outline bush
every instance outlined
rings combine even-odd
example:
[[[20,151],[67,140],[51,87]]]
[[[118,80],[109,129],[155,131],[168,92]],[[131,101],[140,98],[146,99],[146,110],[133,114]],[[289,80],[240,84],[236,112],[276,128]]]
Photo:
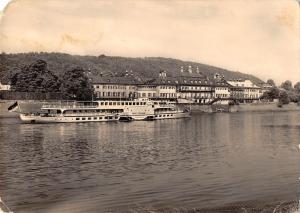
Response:
[[[285,105],[283,104],[289,104],[290,103],[290,99],[287,92],[285,90],[281,90],[283,91],[280,91],[279,96],[279,104]]]

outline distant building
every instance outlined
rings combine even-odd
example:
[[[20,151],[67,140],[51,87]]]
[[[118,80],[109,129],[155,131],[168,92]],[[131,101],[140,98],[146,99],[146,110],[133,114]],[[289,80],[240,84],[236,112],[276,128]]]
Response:
[[[157,87],[156,85],[138,85],[137,88],[137,97],[140,98],[150,98],[148,99],[158,98],[158,94]]]
[[[253,102],[257,100],[259,100],[262,95],[262,89],[250,80],[248,79],[233,79],[226,82],[232,86],[231,89],[231,98],[239,100],[241,102]]]
[[[99,77],[94,77],[92,80],[97,99],[124,99],[137,98],[137,85],[141,84],[141,81],[131,76],[117,77],[105,77],[97,76]]]
[[[0,84],[0,91],[6,90],[10,90],[11,88],[12,87],[8,84],[4,84],[3,82],[3,85],[1,81]]]
[[[273,88],[273,86],[267,83],[262,83],[259,85],[261,88],[261,93],[263,94]]]

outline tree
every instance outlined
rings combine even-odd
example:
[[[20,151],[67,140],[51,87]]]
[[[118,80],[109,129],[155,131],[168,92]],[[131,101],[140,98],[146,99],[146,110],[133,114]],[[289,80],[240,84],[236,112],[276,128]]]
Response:
[[[283,105],[285,104],[289,104],[290,100],[290,99],[287,92],[283,90],[281,92],[280,90],[279,97],[279,103]]]
[[[276,85],[273,79],[268,79],[266,83],[274,87],[275,85],[276,87]]]
[[[294,90],[290,91],[287,91],[287,92],[290,102],[296,102],[294,103],[298,102],[298,97],[299,93],[298,95]]]
[[[292,84],[292,82],[288,80],[284,82],[281,84],[281,86],[282,88],[288,91],[292,90],[293,89]]]
[[[60,86],[60,82],[57,76],[53,74],[50,70],[47,69],[47,64],[45,61],[41,60],[37,60],[37,61],[33,63],[28,66],[23,67],[21,70],[13,75],[10,80],[11,82],[12,89],[16,91],[25,92],[58,92]]]
[[[267,91],[263,94],[262,98],[270,100],[278,99],[279,97],[280,90],[276,87],[272,87],[269,91]]]
[[[294,86],[295,91],[298,93],[300,93],[300,82],[297,82]]]
[[[82,68],[78,67],[77,68],[67,71],[62,77],[62,81],[60,89],[65,99],[85,100],[92,100],[92,98],[94,91],[92,84],[89,80],[87,76],[86,77],[85,72]]]

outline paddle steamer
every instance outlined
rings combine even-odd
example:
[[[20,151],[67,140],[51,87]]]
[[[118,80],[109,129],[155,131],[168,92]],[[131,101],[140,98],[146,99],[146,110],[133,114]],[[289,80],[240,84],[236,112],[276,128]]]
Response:
[[[189,117],[189,110],[185,109],[181,109],[173,103],[158,101],[154,101],[146,99],[134,99],[136,100],[124,101],[119,100],[117,101],[108,100],[88,102],[70,102],[48,103],[42,106],[40,112],[30,113],[24,113],[20,112],[20,118],[23,122],[32,123],[48,123],[71,122],[97,122],[120,121],[149,120],[154,120]]]

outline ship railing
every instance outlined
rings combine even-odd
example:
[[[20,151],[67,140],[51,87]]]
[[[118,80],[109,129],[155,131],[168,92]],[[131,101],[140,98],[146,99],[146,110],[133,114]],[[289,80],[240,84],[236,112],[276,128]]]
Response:
[[[42,108],[49,108],[62,109],[60,108],[69,109],[82,108],[86,109],[84,108],[96,108],[99,106],[91,105],[64,105],[66,104],[62,105],[59,104],[55,105],[51,104],[49,105],[48,103],[47,105],[43,105]]]

